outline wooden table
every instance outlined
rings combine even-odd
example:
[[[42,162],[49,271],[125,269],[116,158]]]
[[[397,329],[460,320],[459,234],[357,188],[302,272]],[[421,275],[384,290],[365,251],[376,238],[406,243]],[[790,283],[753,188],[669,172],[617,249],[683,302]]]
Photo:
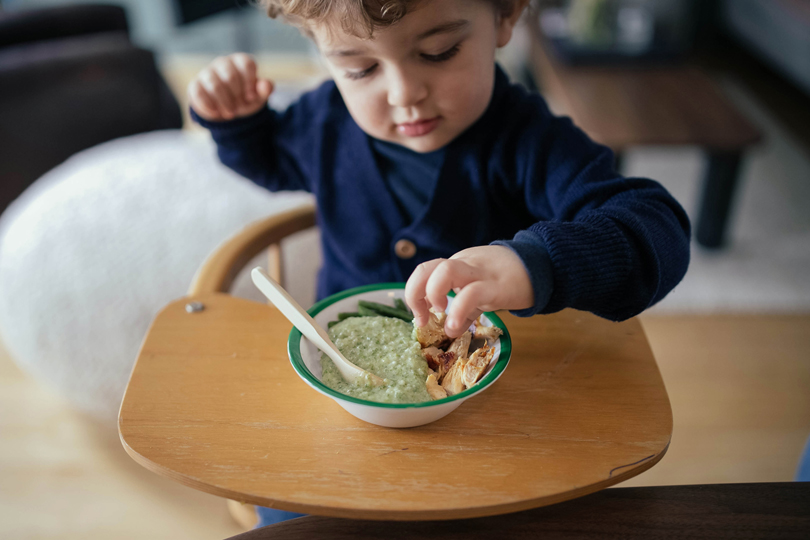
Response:
[[[574,500],[547,507],[494,517],[451,521],[442,523],[424,522],[395,523],[384,521],[367,521],[309,516],[265,527],[236,536],[229,540],[307,540],[315,538],[328,538],[332,540],[359,540],[384,538],[388,540],[527,540],[594,539],[650,540],[696,538],[727,539],[786,539],[805,540],[810,537],[810,483],[783,482],[777,483],[670,486],[609,489]]]
[[[513,355],[507,370],[493,386],[438,422],[412,429],[389,429],[361,422],[299,380],[287,358],[286,342],[291,326],[274,307],[215,293],[175,300],[156,317],[140,351],[119,413],[119,433],[127,453],[146,468],[197,489],[239,501],[324,516],[381,520],[441,520],[495,515],[543,506],[592,493],[641,473],[659,461],[667,450],[673,426],[668,396],[640,323],[635,319],[617,324],[571,309],[554,315],[521,319],[500,313],[513,339]],[[192,300],[204,304],[204,310],[190,313],[185,308]]]
[[[593,139],[613,149],[620,165],[622,153],[630,147],[645,145],[686,145],[703,147],[707,158],[702,195],[695,228],[695,237],[702,246],[715,248],[724,244],[729,211],[738,179],[741,160],[746,149],[761,140],[761,134],[732,104],[704,71],[693,65],[655,67],[569,66],[556,60],[538,25],[532,25],[531,68],[543,91],[553,101],[560,104],[573,121]]]

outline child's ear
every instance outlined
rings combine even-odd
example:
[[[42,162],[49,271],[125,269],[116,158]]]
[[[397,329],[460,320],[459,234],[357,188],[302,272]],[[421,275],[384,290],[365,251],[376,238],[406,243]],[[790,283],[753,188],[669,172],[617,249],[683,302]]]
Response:
[[[517,0],[512,11],[508,16],[500,15],[499,17],[497,33],[497,47],[504,47],[511,39],[513,30],[523,12],[531,0]]]

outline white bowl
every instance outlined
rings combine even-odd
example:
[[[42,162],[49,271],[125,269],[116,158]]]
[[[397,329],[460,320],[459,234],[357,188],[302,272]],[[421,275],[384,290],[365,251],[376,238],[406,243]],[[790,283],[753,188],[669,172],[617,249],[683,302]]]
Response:
[[[491,385],[504,371],[511,355],[511,340],[508,332],[500,317],[488,311],[481,318],[485,325],[499,327],[503,333],[494,345],[495,353],[481,380],[471,388],[449,397],[433,401],[409,404],[393,404],[368,401],[344,394],[330,388],[321,382],[322,375],[319,350],[296,329],[292,329],[288,339],[288,354],[293,367],[301,378],[315,390],[333,399],[353,416],[370,423],[387,427],[404,428],[427,424],[448,415],[466,400],[478,394]],[[328,322],[336,320],[338,312],[353,312],[357,310],[358,299],[392,305],[394,298],[404,298],[404,283],[383,283],[355,288],[328,297],[315,304],[308,312],[321,326],[326,327]],[[452,304],[452,296],[448,296],[448,302]]]

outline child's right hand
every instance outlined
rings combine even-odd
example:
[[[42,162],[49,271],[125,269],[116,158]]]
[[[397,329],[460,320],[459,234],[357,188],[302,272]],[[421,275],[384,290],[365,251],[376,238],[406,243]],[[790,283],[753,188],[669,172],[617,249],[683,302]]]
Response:
[[[256,63],[250,55],[243,53],[237,53],[231,55],[217,58],[194,78],[188,86],[189,104],[201,118],[211,121],[224,121],[249,116],[257,112],[266,105],[269,97],[273,90],[273,82],[257,77]]]
[[[427,324],[430,306],[444,312],[447,307],[447,295],[452,289],[456,294],[444,328],[448,337],[457,338],[484,312],[502,309],[519,310],[530,308],[534,302],[534,291],[530,276],[521,258],[508,247],[497,245],[487,245],[464,249],[448,259],[436,259],[419,264],[409,278],[405,288],[405,301],[414,313],[414,325],[418,327]]]

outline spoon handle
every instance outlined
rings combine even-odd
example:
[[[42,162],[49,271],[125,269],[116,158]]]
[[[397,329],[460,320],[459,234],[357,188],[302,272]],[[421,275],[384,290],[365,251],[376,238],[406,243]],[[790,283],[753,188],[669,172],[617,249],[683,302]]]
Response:
[[[350,382],[354,382],[361,378],[367,378],[373,384],[382,384],[382,379],[356,366],[343,356],[331,340],[325,330],[291,297],[287,291],[265,273],[259,266],[251,271],[251,276],[254,283],[260,290],[287,319],[306,337],[319,349],[330,357],[345,379]]]

